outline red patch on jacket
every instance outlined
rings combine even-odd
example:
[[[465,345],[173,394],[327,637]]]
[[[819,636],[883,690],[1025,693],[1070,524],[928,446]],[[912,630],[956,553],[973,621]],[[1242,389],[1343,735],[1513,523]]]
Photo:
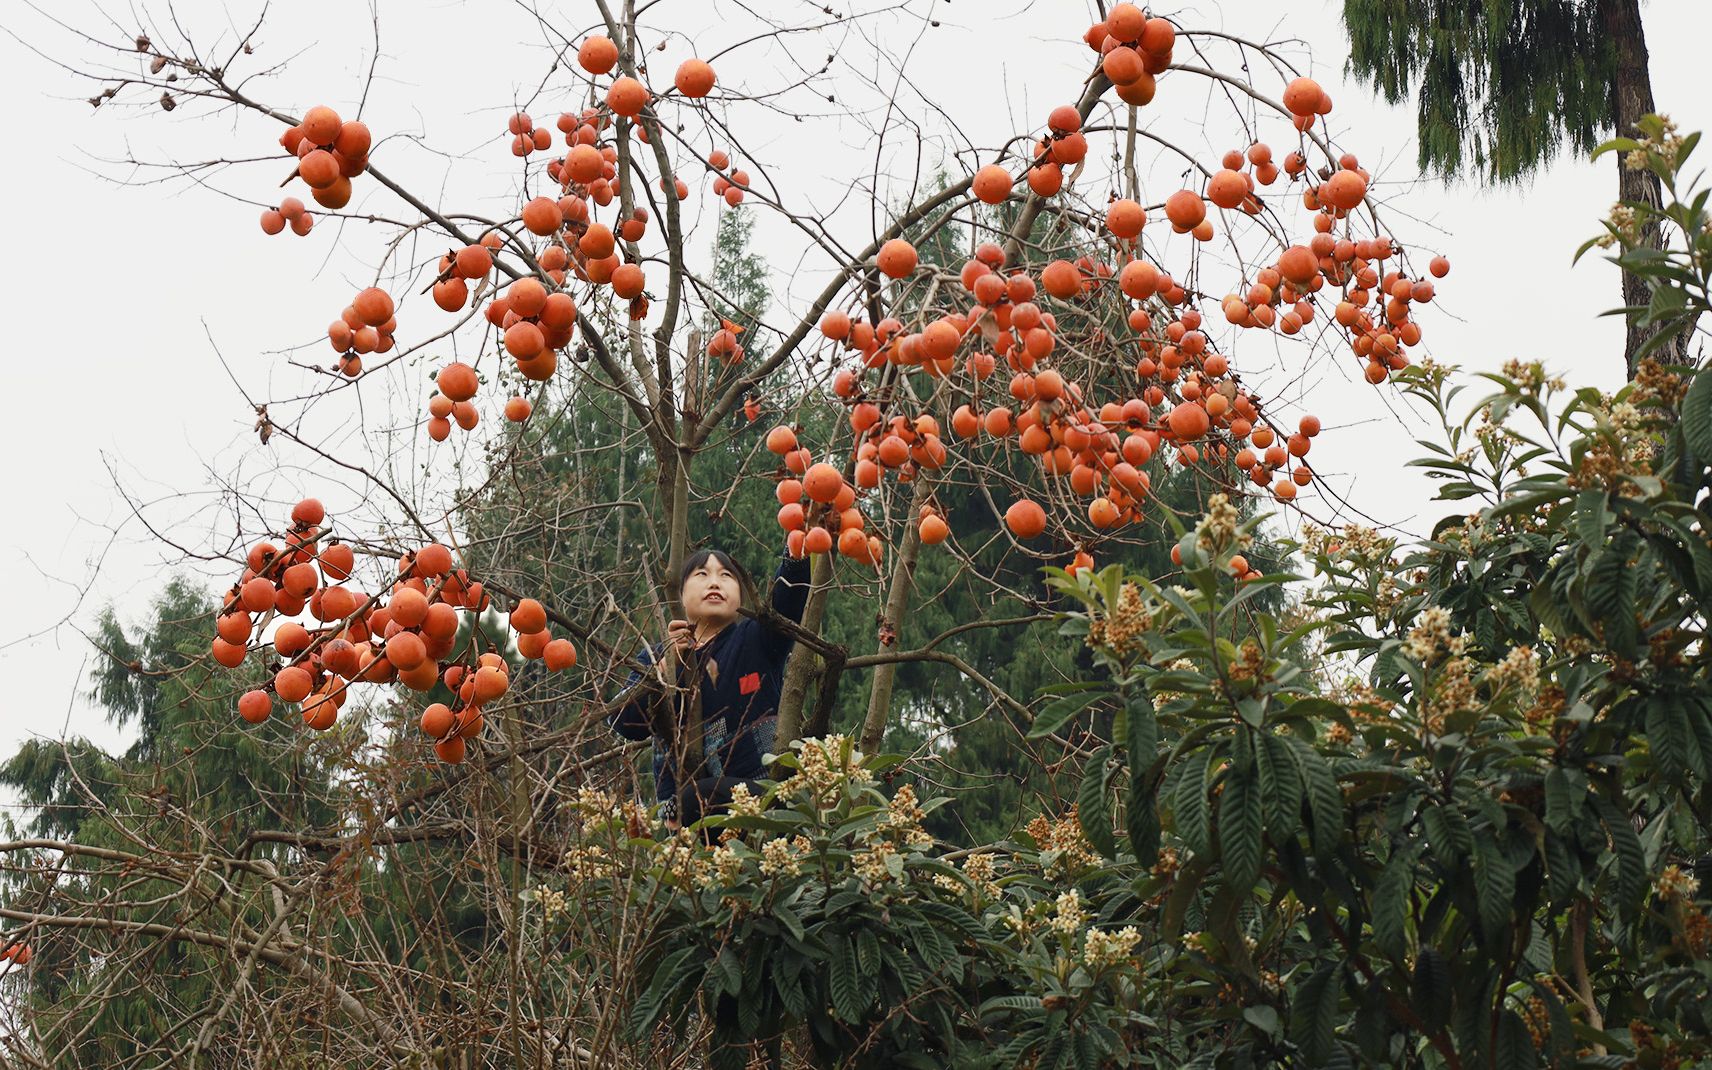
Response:
[[[739,681],[740,693],[744,695],[752,694],[758,691],[761,685],[761,681],[758,671],[741,677]]]

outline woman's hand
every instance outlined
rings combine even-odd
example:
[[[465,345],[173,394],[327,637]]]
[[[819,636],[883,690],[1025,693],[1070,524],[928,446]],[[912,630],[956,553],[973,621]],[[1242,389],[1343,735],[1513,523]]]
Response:
[[[692,624],[685,620],[671,620],[668,626],[668,646],[678,653],[681,658],[687,659],[689,654],[693,652],[695,645],[694,628]]]

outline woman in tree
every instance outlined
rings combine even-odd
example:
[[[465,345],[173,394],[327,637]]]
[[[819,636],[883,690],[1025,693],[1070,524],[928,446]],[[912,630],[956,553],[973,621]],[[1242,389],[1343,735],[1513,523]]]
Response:
[[[764,775],[763,756],[773,748],[784,665],[795,640],[790,635],[762,621],[739,615],[739,607],[753,595],[753,586],[742,566],[721,550],[696,551],[684,564],[680,586],[686,619],[670,621],[667,641],[642,651],[641,660],[676,675],[678,686],[665,694],[645,693],[634,697],[608,719],[614,730],[629,740],[652,739],[656,796],[669,825],[690,824],[707,812],[728,804],[737,784],[751,784]],[[772,584],[771,605],[777,616],[800,623],[809,590],[809,560],[784,558]],[[701,719],[702,763],[682,776],[686,729],[696,711]],[[672,736],[668,741],[655,730],[656,720],[669,713]],[[641,681],[641,674],[633,671],[627,689]],[[680,783],[693,785],[693,791],[680,791]],[[664,649],[672,650],[674,658],[661,658]]]

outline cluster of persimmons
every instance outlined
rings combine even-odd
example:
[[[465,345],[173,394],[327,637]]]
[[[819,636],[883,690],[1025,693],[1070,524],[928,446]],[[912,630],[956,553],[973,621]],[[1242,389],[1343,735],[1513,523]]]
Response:
[[[479,616],[490,604],[484,586],[456,565],[452,551],[437,542],[418,547],[398,559],[395,577],[386,591],[368,595],[347,585],[357,564],[352,544],[329,537],[322,502],[312,498],[297,503],[279,543],[262,539],[249,547],[244,571],[221,602],[210,653],[217,663],[236,670],[253,651],[267,663],[272,676],[238,698],[238,714],[252,724],[267,720],[278,702],[296,706],[307,726],[321,731],[333,727],[354,683],[401,684],[423,693],[443,682],[454,702],[430,704],[419,722],[443,761],[462,762],[467,740],[482,731],[484,705],[503,697],[509,689],[510,664],[500,652],[511,644],[508,635],[484,635]],[[541,660],[549,670],[570,669],[578,654],[571,640],[552,636],[545,608],[535,599],[520,599],[508,619],[521,657]],[[454,655],[485,647],[473,660]]]
[[[1292,146],[1281,153],[1249,137],[1202,171],[1205,179],[1149,198],[1112,192],[1101,210],[1082,210],[1069,196],[1090,153],[1089,101],[1050,108],[1041,127],[973,173],[961,190],[971,213],[1045,200],[1081,229],[1067,253],[1030,263],[1024,242],[981,241],[961,263],[934,263],[895,228],[868,259],[844,266],[848,293],[816,306],[822,342],[837,358],[830,399],[847,413],[849,438],[815,447],[788,423],[767,431],[781,525],[792,555],[833,553],[875,567],[888,550],[862,510],[889,476],[904,483],[957,463],[967,447],[1021,451],[1081,502],[1070,512],[1055,503],[1071,499],[1021,488],[1003,503],[1006,528],[1019,541],[1065,531],[1074,545],[1073,568],[1091,567],[1096,544],[1143,515],[1158,464],[1195,466],[1231,486],[1247,483],[1286,503],[1316,480],[1307,458],[1322,427],[1315,415],[1279,420],[1234,366],[1235,340],[1247,332],[1337,339],[1376,386],[1407,364],[1423,333],[1417,315],[1449,268],[1438,256],[1418,275],[1369,208],[1372,177],[1351,153],[1336,154],[1323,134],[1332,99],[1313,78],[1293,77],[1273,104],[1289,123]],[[589,35],[575,54],[598,103],[560,114],[549,127],[518,111],[505,124],[513,152],[550,192],[525,197],[516,219],[486,224],[440,256],[425,287],[443,312],[482,318],[492,343],[482,356],[439,366],[424,428],[435,442],[476,426],[483,384],[482,359],[509,362],[526,382],[548,382],[591,311],[600,320],[643,321],[650,313],[648,266],[668,258],[642,251],[653,229],[641,177],[654,167],[660,193],[684,202],[692,188],[650,136],[682,139],[683,125],[658,123],[668,108],[712,95],[719,79],[700,58],[681,63],[669,88],[651,85],[612,38]],[[240,713],[265,718],[277,699],[298,703],[311,726],[329,726],[350,682],[399,680],[422,691],[443,681],[457,702],[431,705],[421,721],[443,759],[459,760],[486,704],[505,694],[508,668],[495,641],[476,663],[442,664],[458,639],[460,615],[484,606],[486,597],[436,544],[405,555],[388,595],[364,597],[338,585],[351,574],[350,546],[322,539],[320,506],[302,503],[281,547],[259,543],[220,617],[214,657],[237,666],[265,619],[294,617],[306,607],[319,628],[281,622],[272,628],[273,683],[243,696]],[[1083,36],[1098,58],[1091,76],[1129,107],[1150,107],[1173,63],[1178,26],[1121,2]],[[320,205],[337,211],[367,165],[369,130],[316,107],[281,140]],[[1150,233],[1180,235],[1195,249],[1250,220],[1268,238],[1263,256],[1244,251],[1236,285],[1209,289],[1212,257],[1195,256],[1181,278],[1166,269]],[[371,286],[328,329],[344,374],[361,375],[361,356],[392,349],[393,298]],[[551,638],[541,606],[525,598],[511,613],[519,650],[559,669],[575,662],[569,640]],[[755,191],[750,175],[717,150],[691,156],[711,195],[734,207]],[[739,325],[724,319],[688,358],[740,369],[746,358]],[[309,214],[294,197],[263,214],[263,230],[309,232]],[[930,503],[910,520],[921,543],[938,546],[953,535],[946,517]],[[514,422],[530,419],[531,401],[511,395],[504,412]],[[904,407],[906,397],[930,398],[919,412]],[[752,422],[761,410],[752,394],[744,412]],[[925,389],[896,389],[910,375]]]

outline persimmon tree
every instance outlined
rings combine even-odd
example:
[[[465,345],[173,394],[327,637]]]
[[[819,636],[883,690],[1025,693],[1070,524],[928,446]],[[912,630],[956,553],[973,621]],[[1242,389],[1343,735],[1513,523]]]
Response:
[[[259,720],[281,699],[325,730],[353,681],[447,687],[456,700],[429,719],[442,758],[456,761],[509,681],[494,660],[511,636],[480,634],[491,664],[455,657],[460,618],[499,596],[522,654],[565,669],[591,643],[604,680],[625,651],[545,592],[512,584],[503,542],[462,546],[456,509],[304,435],[294,408],[348,403],[412,368],[434,375],[419,429],[433,443],[478,431],[484,409],[520,427],[490,440],[479,483],[500,484],[546,404],[587,405],[597,391],[622,408],[640,462],[655,470],[651,500],[608,505],[642,510],[640,572],[670,608],[696,513],[712,498],[696,477],[697,458],[762,415],[756,385],[783,372],[800,380],[796,411],[764,422],[766,451],[739,477],[773,484],[787,553],[816,557],[816,589],[782,713],[787,739],[803,717],[807,674],[820,667],[822,697],[852,668],[871,670],[863,745],[882,739],[898,662],[925,655],[969,671],[945,650],[895,648],[922,553],[966,554],[935,495],[953,485],[974,485],[1017,553],[1081,567],[1124,546],[1125,531],[1147,512],[1153,475],[1188,467],[1209,487],[1255,485],[1288,502],[1314,481],[1306,458],[1321,423],[1275,412],[1235,356],[1241,335],[1280,336],[1299,371],[1321,349],[1352,355],[1376,385],[1407,363],[1444,260],[1418,263],[1380,225],[1365,169],[1327,138],[1328,95],[1263,48],[1217,35],[1182,36],[1172,21],[1121,3],[1087,31],[1088,74],[1072,97],[999,146],[970,149],[967,169],[929,197],[888,210],[872,236],[851,243],[768,178],[762,164],[733,159],[745,105],[761,90],[723,88],[712,65],[694,55],[649,74],[650,25],[604,8],[592,31],[571,37],[544,23],[560,58],[548,79],[565,100],[593,101],[548,119],[513,113],[496,148],[515,157],[522,191],[513,215],[494,218],[435,204],[382,167],[386,137],[320,103],[298,111],[261,100],[241,79],[249,37],[223,61],[144,36],[122,46],[149,58],[148,73],[107,84],[104,108],[153,92],[280,126],[290,189],[303,189],[325,217],[348,209],[356,189],[378,184],[415,216],[327,331],[333,360],[302,399],[257,402],[269,448],[299,450],[353,474],[381,514],[368,526],[308,499],[290,510],[251,509],[271,537],[249,541],[212,656],[235,667],[251,650],[276,664],[275,680],[242,699],[242,714]],[[828,262],[828,281],[803,308],[767,309],[774,331],[706,314],[722,300],[689,260],[689,220],[707,198],[719,209],[749,203],[794,226]],[[1161,83],[1207,83],[1233,103],[1228,152],[1209,161],[1167,139]],[[875,654],[833,650],[813,634],[836,584],[875,584],[884,600]],[[311,232],[304,199],[292,196],[262,209],[261,230]],[[1219,51],[1257,60],[1273,77],[1252,82],[1215,69]],[[374,595],[359,593],[353,548],[383,563]],[[1188,178],[1143,175],[1144,145],[1153,145]],[[845,415],[804,438],[811,409]],[[933,241],[953,226],[970,242],[959,251]],[[381,523],[413,538],[380,538]]]
[[[399,933],[340,932],[345,951],[318,966],[308,937],[288,936],[291,857],[334,869],[366,850],[424,841],[468,842],[495,884],[481,923],[513,937],[511,968],[474,955],[425,967],[442,999],[496,983],[512,997],[503,1036],[458,1039],[550,1059],[623,1047],[604,1013],[556,1017],[546,1040],[515,959],[525,925],[505,889],[557,854],[557,800],[567,786],[615,776],[624,756],[600,727],[644,643],[677,611],[679,566],[719,519],[813,563],[813,590],[786,680],[781,739],[844,728],[870,754],[898,722],[897,681],[905,665],[935,665],[1015,726],[1038,725],[1035,696],[1009,692],[958,650],[962,633],[1033,629],[1058,608],[1036,577],[1048,562],[1078,574],[1141,556],[1178,509],[1197,517],[1213,492],[1308,507],[1323,489],[1308,461],[1321,421],[1275,400],[1319,362],[1336,362],[1381,389],[1409,363],[1446,261],[1406,248],[1388,231],[1360,160],[1332,139],[1332,99],[1273,49],[1117,3],[1092,26],[1038,15],[1040,36],[1086,41],[1075,77],[1029,76],[1052,101],[998,139],[949,153],[932,191],[888,200],[882,162],[844,192],[868,200],[873,222],[858,229],[743,145],[780,102],[829,84],[869,90],[855,65],[827,66],[775,85],[744,57],[878,19],[879,10],[815,16],[736,43],[688,41],[674,31],[672,8],[594,5],[582,29],[537,16],[529,27],[552,45],[532,101],[495,123],[485,159],[513,167],[502,209],[440,203],[431,182],[387,163],[404,141],[347,107],[267,98],[258,27],[212,46],[171,19],[113,41],[91,30],[67,66],[99,82],[97,117],[130,107],[228,115],[254,150],[218,169],[174,166],[253,205],[257,241],[327,242],[372,264],[343,307],[304,317],[323,357],[288,361],[294,382],[279,397],[235,376],[264,455],[315,480],[232,481],[221,539],[188,555],[220,564],[222,592],[206,637],[237,716],[280,746],[305,748],[355,770],[334,788],[341,821],[267,833],[279,860],[240,867],[258,898],[235,902],[176,869],[240,936],[174,937],[156,921],[90,926],[117,934],[190,940],[283,968],[365,1032],[364,1060],[444,1053],[412,1011],[372,1009],[360,962],[384,961]],[[698,223],[741,208],[800,241],[820,288],[750,307],[694,254]],[[934,569],[953,575],[977,607],[1009,603],[1023,612],[978,611],[912,646],[900,642]],[[567,980],[622,1001],[647,956]],[[839,643],[826,635],[841,599],[872,599],[875,626]],[[888,95],[872,112],[846,111],[887,138],[916,139]],[[199,827],[174,849],[231,858],[256,849]],[[660,720],[660,744],[695,762],[700,727]],[[1022,744],[1085,760],[1089,741],[1051,729]],[[118,872],[149,863],[149,845],[100,859]],[[856,721],[831,724],[839,696],[861,688]],[[1262,559],[1222,562],[1236,581],[1255,583]],[[732,510],[758,488],[772,500],[761,518]],[[446,811],[467,791],[482,798],[478,817]],[[646,674],[643,686],[668,696],[678,681]],[[341,97],[385,92],[376,80]]]

